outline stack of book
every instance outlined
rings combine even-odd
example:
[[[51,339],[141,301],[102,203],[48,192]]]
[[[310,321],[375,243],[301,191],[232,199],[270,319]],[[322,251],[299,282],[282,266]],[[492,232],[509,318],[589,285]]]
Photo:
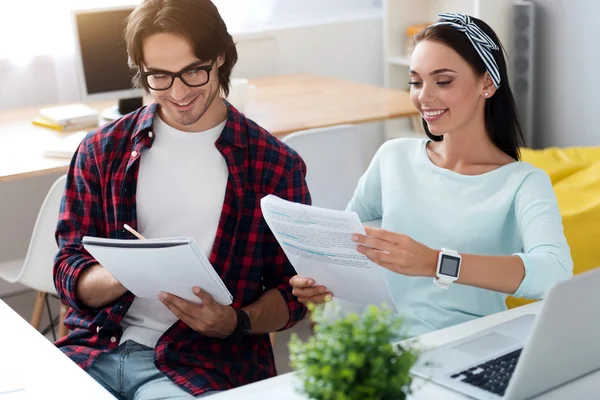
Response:
[[[82,104],[75,104],[41,109],[38,115],[31,121],[35,125],[40,126],[60,131],[73,130],[98,126],[99,118],[99,111]]]

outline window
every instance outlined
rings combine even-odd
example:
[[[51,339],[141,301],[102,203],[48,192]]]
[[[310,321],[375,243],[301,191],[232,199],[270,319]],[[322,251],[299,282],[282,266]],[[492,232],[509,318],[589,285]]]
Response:
[[[72,53],[74,44],[73,31],[70,12],[76,8],[87,8],[106,7],[138,3],[133,0],[63,0],[59,1],[37,0],[22,0],[20,1],[11,1],[7,9],[7,16],[0,25],[0,35],[3,39],[0,43],[0,59],[5,58],[18,61],[41,55],[48,55],[59,56]],[[9,40],[4,38],[14,38]]]
[[[10,1],[10,5],[6,6],[7,16],[0,25],[0,59],[25,60],[41,55],[72,55],[74,46],[73,31],[70,13],[75,8],[82,9],[107,7],[137,4],[141,0],[62,0],[58,1],[40,0]],[[279,26],[319,20],[338,16],[342,13],[349,13],[380,8],[380,0],[305,0],[301,1],[279,0],[214,0],[231,33],[240,33],[246,30],[254,30],[268,26]]]

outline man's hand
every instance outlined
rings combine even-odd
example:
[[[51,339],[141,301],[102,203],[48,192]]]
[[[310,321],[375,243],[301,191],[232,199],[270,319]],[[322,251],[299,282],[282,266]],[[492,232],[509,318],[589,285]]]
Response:
[[[202,304],[193,303],[172,294],[161,292],[157,298],[180,319],[191,328],[198,332],[210,337],[225,338],[232,334],[237,325],[237,315],[233,308],[229,306],[224,306],[217,303],[210,294],[197,287],[193,287],[194,294],[201,300]]]
[[[333,293],[327,291],[324,286],[315,286],[314,280],[310,278],[306,278],[296,275],[290,279],[290,284],[293,289],[292,293],[296,296],[300,302],[306,305],[310,303],[318,304],[327,302],[332,300]]]

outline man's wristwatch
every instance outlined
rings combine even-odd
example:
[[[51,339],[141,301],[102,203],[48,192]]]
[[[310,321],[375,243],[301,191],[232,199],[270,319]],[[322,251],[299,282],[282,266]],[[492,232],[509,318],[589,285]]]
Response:
[[[456,251],[442,248],[438,256],[436,275],[433,279],[435,284],[447,290],[451,284],[459,278],[462,258]]]
[[[251,322],[248,314],[243,310],[233,308],[237,316],[237,324],[235,330],[227,338],[236,341],[240,341],[244,337],[250,334],[251,330]]]

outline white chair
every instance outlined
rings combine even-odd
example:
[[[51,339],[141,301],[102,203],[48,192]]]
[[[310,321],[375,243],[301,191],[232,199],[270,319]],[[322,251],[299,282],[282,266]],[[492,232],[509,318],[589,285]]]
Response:
[[[360,144],[359,132],[354,125],[347,124],[300,131],[284,136],[281,140],[296,151],[302,157],[307,167],[306,181],[312,198],[312,205],[320,207],[338,210],[344,210],[354,194],[357,184],[365,169]],[[272,332],[271,337],[271,342],[275,344],[275,336]]]
[[[364,165],[360,145],[360,139],[358,131],[354,125],[340,125],[330,127],[320,128],[295,132],[283,137],[282,141],[298,152],[307,165],[307,172],[306,181],[312,197],[312,202],[314,206],[339,210],[344,210],[354,193],[359,179],[364,172]]]
[[[0,278],[12,283],[19,283],[38,292],[31,320],[31,324],[34,328],[39,330],[42,317],[48,294],[56,295],[53,278],[53,261],[58,249],[55,239],[55,232],[58,219],[60,203],[65,186],[66,174],[56,180],[50,189],[41,207],[37,217],[25,260],[18,260],[0,264]],[[65,336],[67,331],[62,323],[67,310],[67,306],[61,305],[58,338]]]

